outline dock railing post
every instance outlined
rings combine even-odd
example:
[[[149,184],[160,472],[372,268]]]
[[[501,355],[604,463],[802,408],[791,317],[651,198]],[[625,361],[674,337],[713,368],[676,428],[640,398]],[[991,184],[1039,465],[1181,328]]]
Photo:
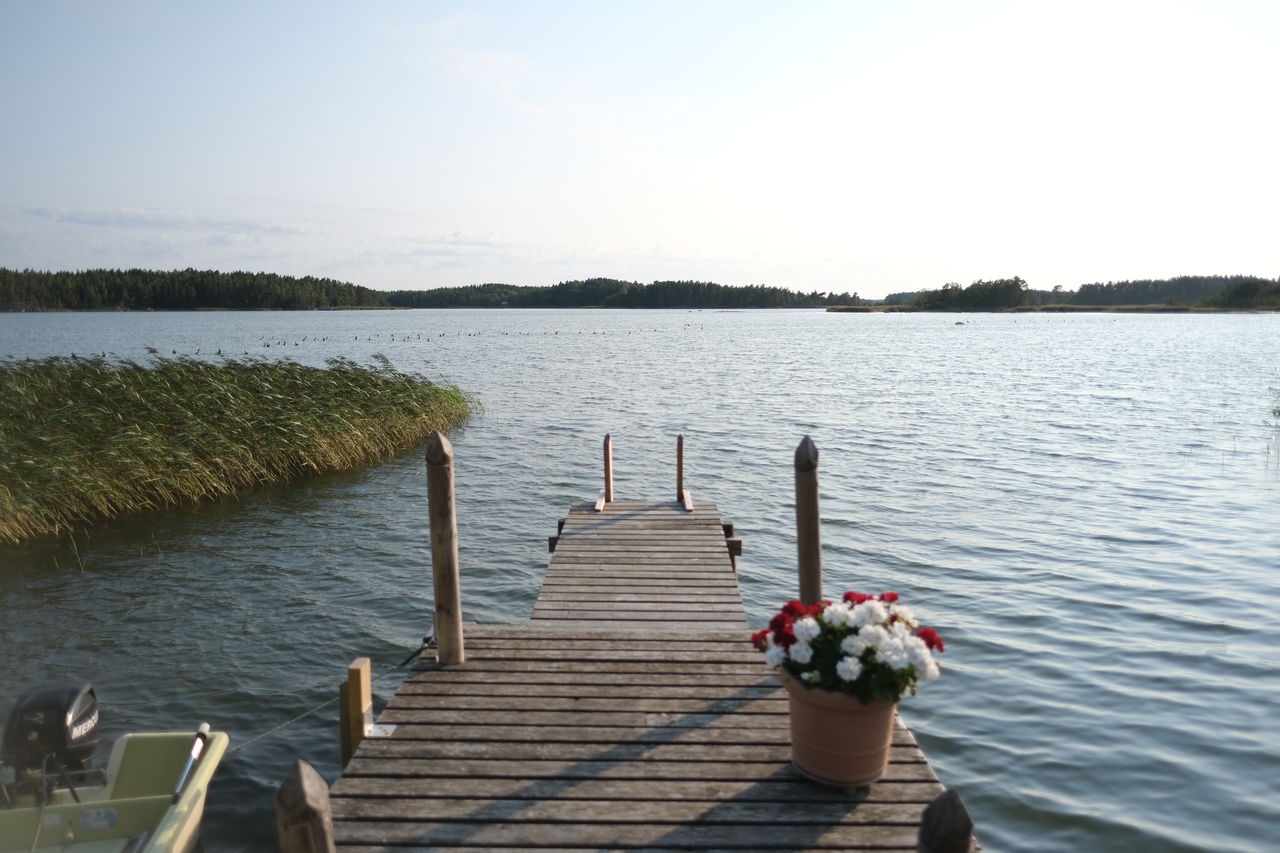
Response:
[[[676,499],[687,512],[694,512],[694,507],[690,492],[684,488],[684,434],[679,434],[677,438],[677,468]]]
[[[334,853],[335,845],[333,824],[328,786],[316,770],[308,763],[299,759],[279,787],[275,799],[278,849],[283,853]]]
[[[683,434],[678,434],[677,439],[676,468],[676,501],[682,501],[684,496],[684,438]]]
[[[340,698],[339,705],[340,727],[341,765],[344,769],[373,724],[371,682],[371,660],[367,657],[358,657],[349,665],[347,680],[340,687]]]
[[[436,432],[429,444],[426,452],[430,531],[435,603],[434,629],[437,642],[437,659],[443,666],[465,662],[462,623],[453,460],[454,456],[452,445],[442,433]]]
[[[604,503],[611,503],[614,499],[613,476],[612,447],[612,439],[611,434],[606,434],[604,438],[603,450],[604,466]]]
[[[805,436],[797,448],[795,455],[796,514],[800,601],[807,605],[815,604],[822,599],[821,557],[818,466],[819,454],[817,447],[809,436]]]

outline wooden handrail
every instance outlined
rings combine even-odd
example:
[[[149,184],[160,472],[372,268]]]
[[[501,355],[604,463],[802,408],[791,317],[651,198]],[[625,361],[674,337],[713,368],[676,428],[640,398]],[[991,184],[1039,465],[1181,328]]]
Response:
[[[797,448],[795,454],[795,478],[799,587],[800,601],[806,605],[817,604],[822,599],[822,585],[818,470],[819,452],[811,438],[806,435]]]
[[[438,661],[445,666],[465,662],[460,593],[457,529],[452,445],[442,433],[436,432],[429,444],[426,452],[431,547],[435,602],[435,628]]]

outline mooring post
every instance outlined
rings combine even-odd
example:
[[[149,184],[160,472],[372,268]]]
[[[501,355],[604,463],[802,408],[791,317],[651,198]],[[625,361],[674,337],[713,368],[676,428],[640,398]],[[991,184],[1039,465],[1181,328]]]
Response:
[[[806,435],[796,449],[795,457],[796,513],[800,601],[807,605],[816,604],[822,597],[821,557],[818,472],[819,452],[811,438]]]
[[[298,759],[293,768],[280,785],[275,798],[278,848],[283,853],[335,853],[335,844],[332,815],[328,787],[317,771],[305,761]]]
[[[682,501],[684,496],[684,438],[683,434],[678,434],[677,439],[676,466],[676,501]]]
[[[349,665],[347,681],[341,685],[339,706],[340,726],[341,764],[344,769],[372,726],[371,660],[367,657],[358,657]]]
[[[437,659],[443,666],[465,662],[462,622],[453,460],[454,456],[452,445],[442,433],[436,432],[429,444],[426,452],[430,530],[435,603],[435,632],[437,643]]]
[[[936,796],[923,812],[921,825],[918,835],[917,853],[969,853],[974,847],[973,829],[974,823],[956,789],[948,788]]]
[[[686,512],[694,512],[694,507],[691,493],[683,487],[684,475],[684,435],[679,433],[677,441],[677,492],[676,499],[682,506]]]
[[[611,434],[606,434],[604,438],[603,450],[604,460],[604,502],[607,503],[614,501],[613,476],[612,451],[612,441]]]

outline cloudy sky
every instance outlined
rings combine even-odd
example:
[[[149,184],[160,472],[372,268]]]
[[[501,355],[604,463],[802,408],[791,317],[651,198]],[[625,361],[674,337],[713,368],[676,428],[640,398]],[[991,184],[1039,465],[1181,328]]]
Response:
[[[685,278],[867,295],[1019,274],[1035,287],[1187,274],[1280,274],[1280,4],[1266,0],[835,2],[306,2],[0,1],[0,266],[43,269],[110,267],[247,269],[333,277],[384,290],[489,283],[541,284],[597,275],[638,281]]]

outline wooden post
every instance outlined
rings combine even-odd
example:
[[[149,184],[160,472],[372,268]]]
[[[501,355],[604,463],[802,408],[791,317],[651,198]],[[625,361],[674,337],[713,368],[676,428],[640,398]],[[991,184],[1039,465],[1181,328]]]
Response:
[[[611,434],[606,434],[603,447],[604,461],[604,502],[607,503],[614,501],[612,453],[612,441]]]
[[[281,853],[335,853],[334,835],[328,788],[323,779],[311,765],[299,759],[281,784],[275,798],[278,847]]]
[[[450,665],[465,662],[462,622],[453,460],[454,455],[451,443],[442,433],[436,432],[426,449],[430,530],[435,603],[435,633],[437,641],[437,659],[441,664]]]
[[[683,487],[684,473],[684,435],[679,434],[677,444],[677,494],[676,499],[682,506],[686,512],[694,512],[694,505],[690,492]]]
[[[796,512],[800,601],[807,605],[815,604],[822,599],[821,557],[818,466],[819,454],[817,447],[809,436],[805,436],[797,448],[795,454]]]
[[[676,469],[676,501],[683,501],[684,495],[684,438],[683,434],[679,434],[677,438]]]
[[[372,726],[371,662],[368,657],[355,658],[349,666],[347,680],[340,689],[341,764],[344,768]]]
[[[969,853],[974,846],[972,832],[974,824],[958,792],[953,789],[946,789],[935,797],[924,811],[918,837],[917,853]]]

